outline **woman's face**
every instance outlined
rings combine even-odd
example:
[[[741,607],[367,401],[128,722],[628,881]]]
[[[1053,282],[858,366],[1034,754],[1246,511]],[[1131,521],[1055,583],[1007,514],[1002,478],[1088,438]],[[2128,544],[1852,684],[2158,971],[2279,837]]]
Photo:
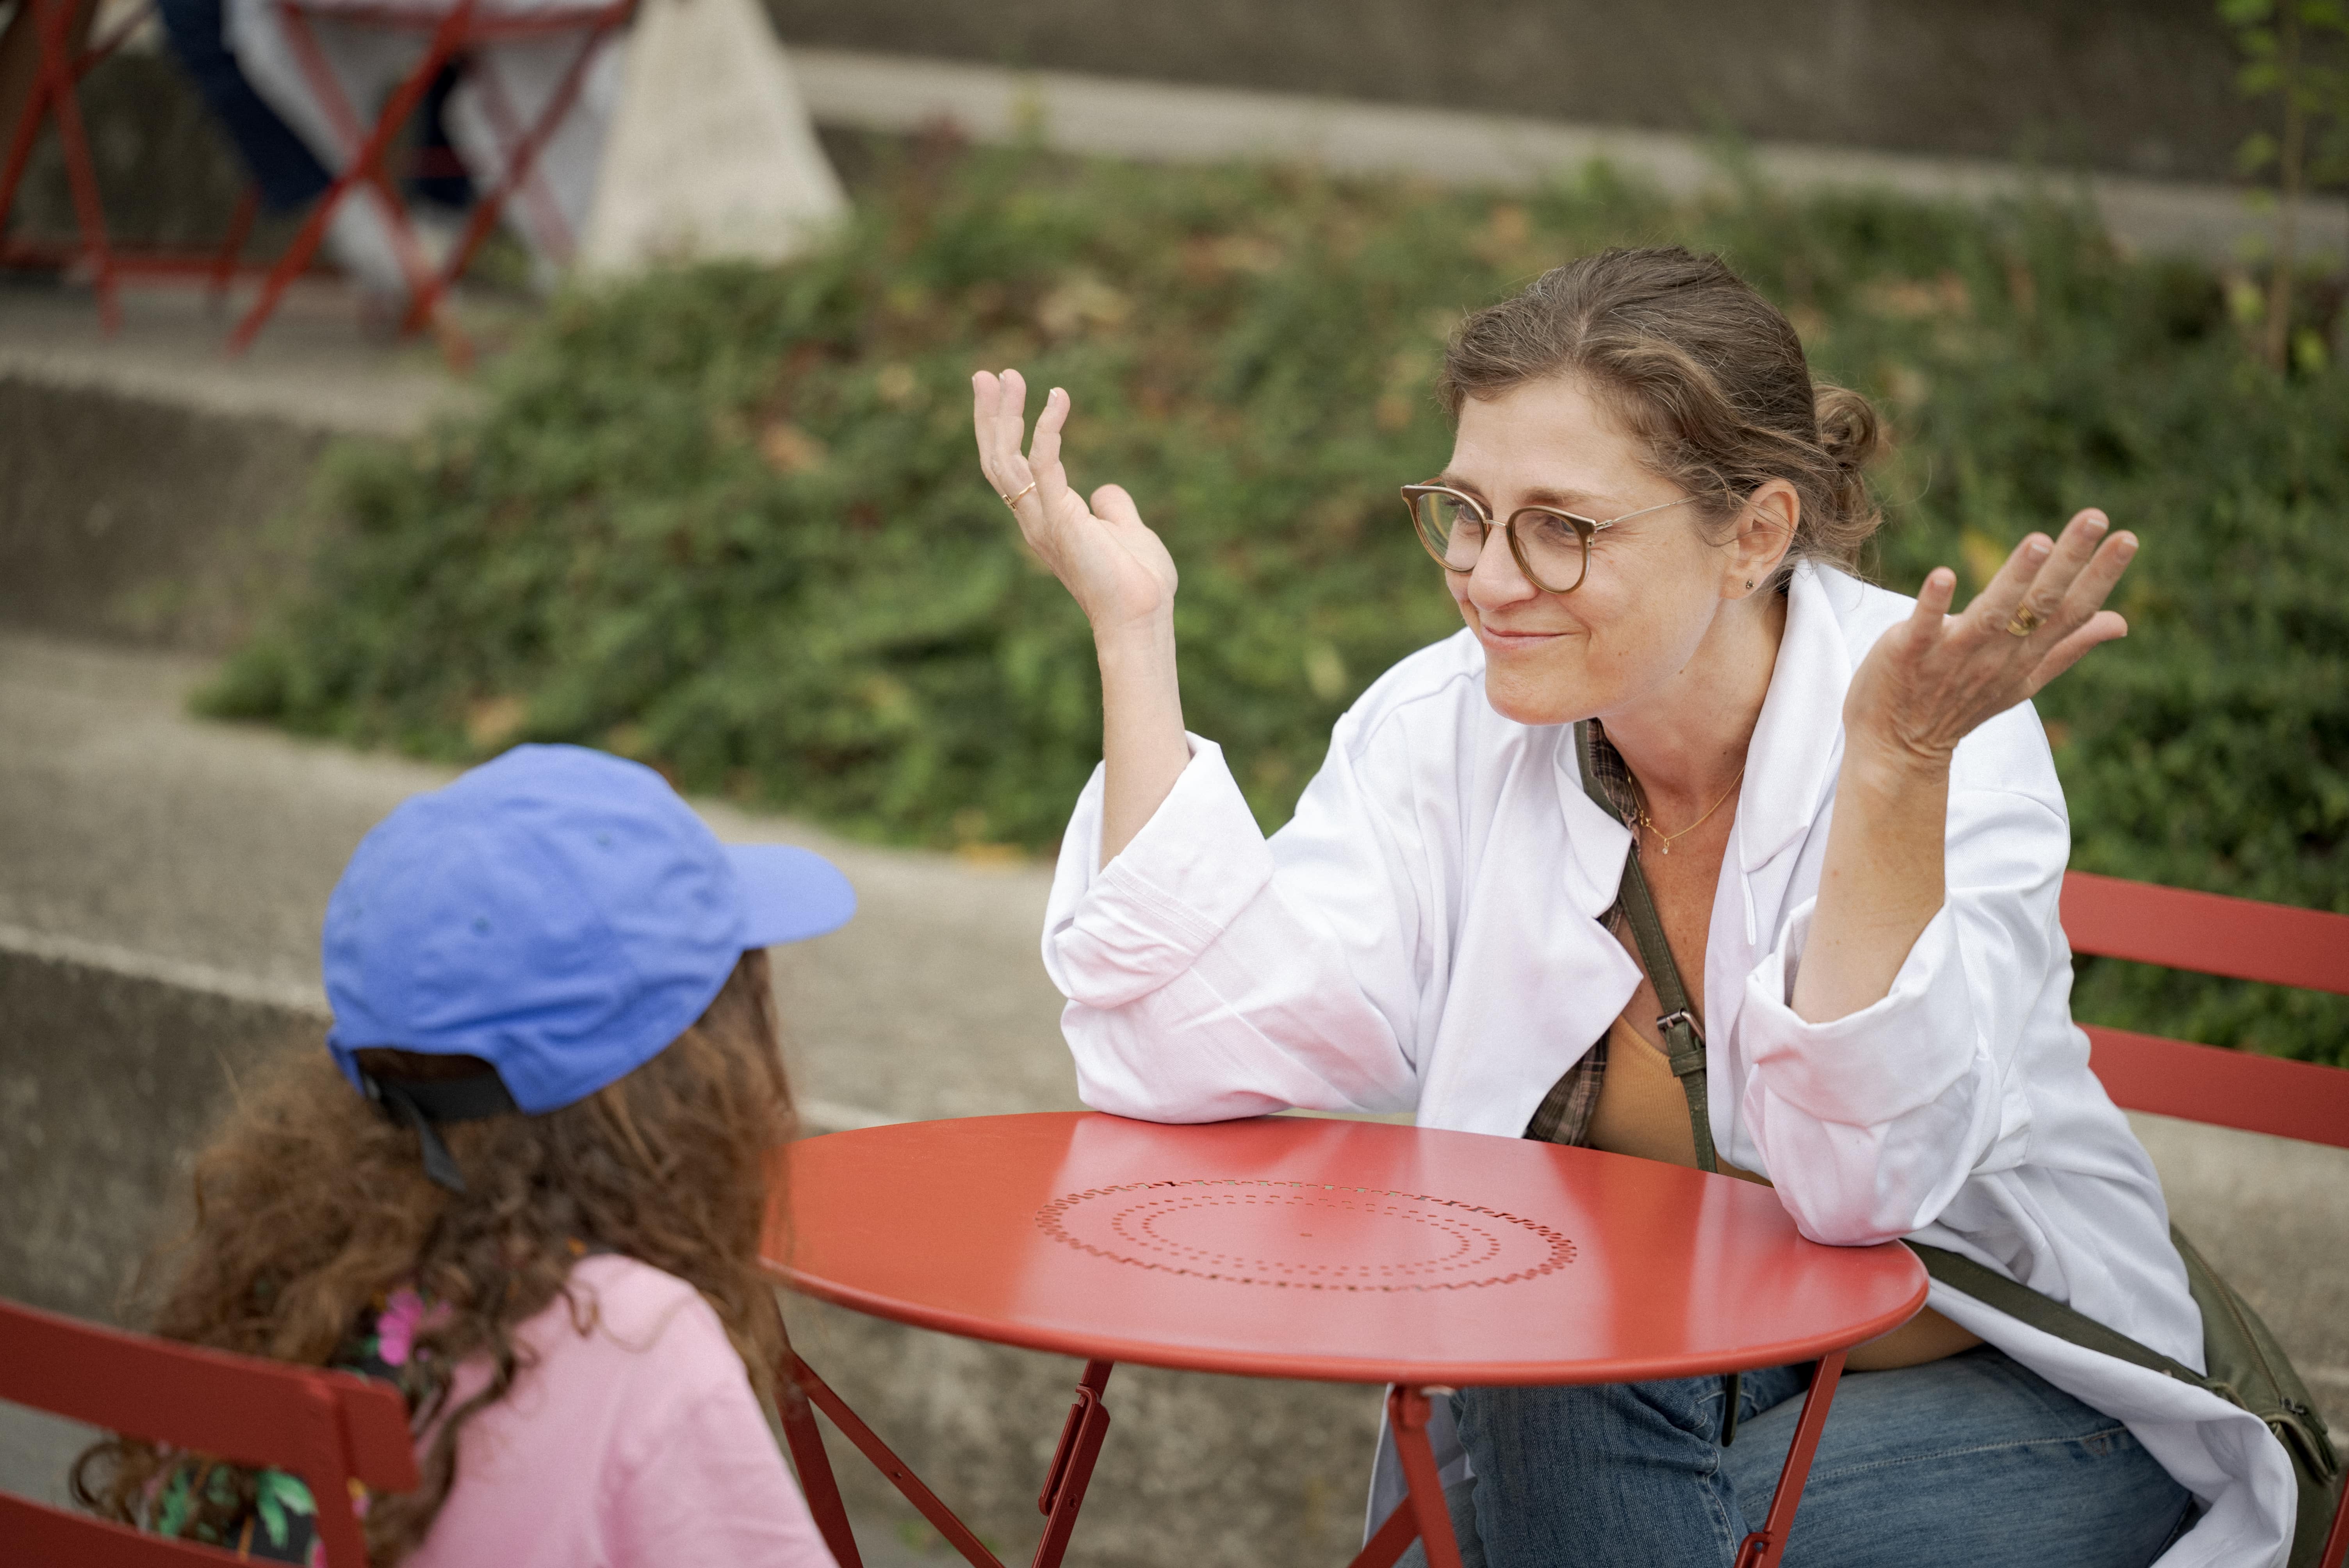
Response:
[[[1619,712],[1662,687],[1689,665],[1729,594],[1741,596],[1742,578],[1731,550],[1707,542],[1697,506],[1673,506],[1599,531],[1591,542],[1588,572],[1579,586],[1566,593],[1549,593],[1526,580],[1496,528],[1471,573],[1444,574],[1464,618],[1485,650],[1487,700],[1504,717],[1530,725],[1550,725]],[[1543,505],[1604,521],[1677,500],[1686,493],[1643,466],[1638,444],[1609,410],[1574,380],[1552,378],[1525,384],[1490,400],[1467,399],[1461,409],[1453,457],[1440,481],[1477,499],[1497,522],[1526,506]]]

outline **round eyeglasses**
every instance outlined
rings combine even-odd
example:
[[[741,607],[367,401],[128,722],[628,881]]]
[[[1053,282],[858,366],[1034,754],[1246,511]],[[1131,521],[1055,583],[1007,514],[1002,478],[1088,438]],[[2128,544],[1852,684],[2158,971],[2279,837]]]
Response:
[[[1597,520],[1547,507],[1526,507],[1513,512],[1503,528],[1517,567],[1529,582],[1546,593],[1565,593],[1578,587],[1587,573],[1591,541],[1599,531],[1632,518],[1692,501],[1698,498],[1685,497],[1605,520]],[[1469,495],[1444,485],[1430,483],[1401,488],[1419,538],[1430,554],[1449,572],[1464,575],[1475,570],[1494,522],[1483,504]]]

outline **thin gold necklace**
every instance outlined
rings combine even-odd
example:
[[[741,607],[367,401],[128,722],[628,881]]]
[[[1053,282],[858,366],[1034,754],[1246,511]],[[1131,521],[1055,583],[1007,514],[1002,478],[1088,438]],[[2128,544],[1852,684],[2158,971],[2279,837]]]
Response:
[[[1639,793],[1634,804],[1640,828],[1656,841],[1661,854],[1669,855],[1671,842],[1693,831],[1720,809],[1736,791],[1746,769],[1742,766],[1740,771],[1726,790],[1693,821],[1676,833],[1663,834],[1646,810],[1643,788],[1633,782]]]

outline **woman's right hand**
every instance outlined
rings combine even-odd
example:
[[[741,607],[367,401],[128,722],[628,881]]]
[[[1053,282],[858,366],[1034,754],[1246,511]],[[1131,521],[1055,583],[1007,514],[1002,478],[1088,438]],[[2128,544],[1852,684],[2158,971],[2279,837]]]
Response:
[[[982,469],[999,497],[1019,497],[1011,508],[1027,543],[1072,593],[1091,623],[1097,639],[1158,624],[1172,608],[1178,573],[1162,542],[1141,519],[1130,496],[1119,485],[1104,485],[1092,494],[1090,506],[1071,487],[1060,458],[1061,435],[1071,407],[1068,394],[1057,387],[1049,393],[1029,450],[1023,455],[1025,382],[1016,369],[999,376],[983,370],[973,377],[975,429]]]
[[[998,376],[982,371],[973,377],[975,425],[982,468],[999,495],[1010,500],[1024,539],[1076,598],[1092,624],[1102,679],[1104,782],[1099,865],[1106,865],[1147,823],[1185,770],[1191,756],[1183,721],[1171,609],[1178,577],[1170,555],[1121,487],[1107,484],[1092,493],[1090,507],[1070,489],[1058,454],[1071,400],[1060,387],[1049,393],[1030,451],[1022,453],[1025,384],[1016,370]]]

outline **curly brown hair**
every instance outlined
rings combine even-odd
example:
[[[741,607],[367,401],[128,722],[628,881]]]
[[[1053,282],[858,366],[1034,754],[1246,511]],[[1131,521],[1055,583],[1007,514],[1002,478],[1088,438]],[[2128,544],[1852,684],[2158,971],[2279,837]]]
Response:
[[[373,1304],[401,1284],[413,1287],[440,1310],[416,1336],[414,1355],[446,1368],[484,1356],[493,1375],[480,1394],[444,1412],[433,1398],[413,1412],[419,1434],[437,1421],[417,1492],[375,1498],[365,1521],[371,1562],[396,1564],[425,1538],[453,1482],[459,1436],[469,1418],[504,1396],[529,1364],[514,1330],[566,1293],[566,1275],[584,1250],[621,1253],[690,1283],[714,1308],[762,1400],[769,1400],[783,1336],[771,1288],[759,1271],[760,1240],[773,1170],[766,1155],[796,1130],[764,951],[747,951],[700,1018],[652,1059],[583,1100],[540,1116],[507,1114],[441,1129],[468,1189],[452,1192],[425,1177],[415,1132],[385,1118],[342,1077],[325,1050],[305,1051],[235,1111],[195,1164],[195,1222],[167,1254],[177,1265],[151,1327],[165,1338],[306,1365],[327,1365]],[[136,1525],[154,1480],[187,1459],[137,1439],[108,1439],[83,1453],[75,1469],[74,1491],[86,1507]],[[489,1070],[479,1059],[370,1049],[357,1054],[368,1072],[405,1078],[454,1077]],[[593,1320],[574,1299],[570,1310],[584,1332]],[[190,1519],[186,1532],[226,1521]]]
[[[1881,520],[1863,475],[1883,443],[1878,415],[1861,394],[1812,379],[1800,338],[1786,319],[1717,256],[1661,247],[1609,249],[1547,271],[1516,294],[1469,315],[1451,337],[1439,378],[1437,395],[1454,418],[1467,399],[1493,399],[1526,382],[1556,377],[1583,377],[1647,448],[1650,467],[1698,498],[1713,524],[1726,522],[1757,484],[1775,478],[1791,483],[1802,500],[1796,532],[1775,580],[1782,585],[1794,562],[1807,557],[1852,571]]]

